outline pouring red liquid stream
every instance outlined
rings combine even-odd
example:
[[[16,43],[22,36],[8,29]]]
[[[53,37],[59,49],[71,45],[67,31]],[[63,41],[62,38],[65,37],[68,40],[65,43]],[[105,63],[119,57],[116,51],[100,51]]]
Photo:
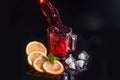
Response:
[[[48,39],[48,44],[50,53],[51,53],[56,56],[60,57],[64,57],[68,56],[69,52],[70,52],[71,44],[71,37],[72,29],[70,28],[63,27],[65,26],[63,25],[61,19],[59,15],[59,13],[55,7],[48,1],[50,0],[39,0],[41,11],[42,9],[42,12],[46,19],[50,27],[51,28],[47,29]]]
[[[40,0],[40,7],[42,11],[42,12],[44,15],[50,27],[53,27],[53,31],[55,29],[57,29],[57,32],[62,32],[65,30],[61,28],[63,28],[63,25],[61,19],[59,15],[59,13],[55,7],[48,1],[50,0]]]

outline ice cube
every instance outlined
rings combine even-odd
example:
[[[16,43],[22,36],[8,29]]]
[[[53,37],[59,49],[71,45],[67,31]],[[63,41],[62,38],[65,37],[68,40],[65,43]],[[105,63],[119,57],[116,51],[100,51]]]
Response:
[[[76,69],[75,64],[76,63],[72,62],[69,64],[69,68],[74,69]]]
[[[69,54],[69,56],[65,61],[68,66],[70,63],[75,61],[75,60],[72,55],[73,54]]]
[[[83,68],[85,63],[85,61],[83,60],[79,60],[75,61],[75,63],[78,69],[79,67],[82,68]]]
[[[84,54],[82,53],[81,52],[78,56],[78,59],[86,59]]]
[[[82,51],[78,56],[78,59],[87,60],[88,60],[89,56],[86,51]]]

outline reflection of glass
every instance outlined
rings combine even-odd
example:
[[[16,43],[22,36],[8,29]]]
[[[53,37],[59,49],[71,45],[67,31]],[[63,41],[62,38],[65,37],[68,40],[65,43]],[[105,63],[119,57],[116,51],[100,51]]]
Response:
[[[68,27],[64,27],[64,31],[62,28],[63,31],[62,32],[58,31],[56,30],[58,29],[54,29],[53,31],[53,27],[49,27],[47,30],[48,38],[48,45],[50,53],[52,53],[54,55],[62,58],[68,56],[69,52],[74,51],[76,47],[77,37],[77,35],[73,35],[72,32],[72,28]]]

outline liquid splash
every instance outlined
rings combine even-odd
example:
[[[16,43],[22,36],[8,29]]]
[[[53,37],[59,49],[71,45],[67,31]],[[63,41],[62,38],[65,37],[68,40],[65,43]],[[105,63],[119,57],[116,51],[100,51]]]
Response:
[[[39,0],[40,4],[40,9],[41,7],[42,12],[46,19],[49,25],[49,26],[54,28],[53,30],[56,29],[54,30],[60,31],[61,29],[61,27],[63,27],[62,21],[59,15],[59,13],[57,9],[51,4],[49,0]],[[57,28],[55,28],[55,27],[56,27]]]

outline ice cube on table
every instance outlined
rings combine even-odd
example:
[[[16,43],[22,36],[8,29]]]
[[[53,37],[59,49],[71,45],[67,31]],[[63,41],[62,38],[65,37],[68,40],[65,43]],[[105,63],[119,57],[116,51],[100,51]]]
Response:
[[[69,68],[74,69],[76,69],[75,64],[76,63],[72,62],[69,64]]]
[[[70,63],[75,61],[75,60],[72,55],[73,54],[69,54],[69,56],[65,61],[68,66]]]
[[[78,59],[87,60],[88,60],[89,56],[86,51],[82,51],[78,56]]]
[[[76,64],[77,68],[83,68],[85,64],[85,61],[83,60],[78,60],[74,63]]]

